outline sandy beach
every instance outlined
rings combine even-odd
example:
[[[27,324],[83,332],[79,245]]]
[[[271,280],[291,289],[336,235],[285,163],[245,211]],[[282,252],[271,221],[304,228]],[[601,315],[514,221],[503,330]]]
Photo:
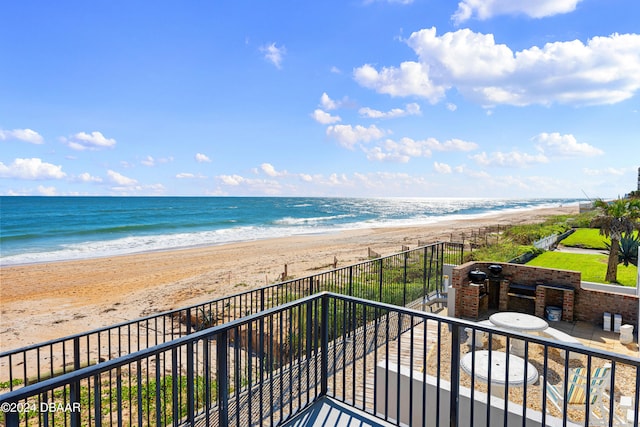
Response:
[[[373,228],[330,234],[287,237],[198,248],[73,261],[5,267],[0,268],[0,352],[145,316],[150,314],[209,300],[277,282],[286,264],[289,277],[302,277],[332,268],[335,256],[340,267],[367,259],[369,248],[383,256],[400,252],[403,245],[414,249],[421,242],[449,241],[451,236],[488,226],[538,222],[549,216],[577,212],[577,205],[493,215],[471,220],[439,222],[428,226],[395,228]]]

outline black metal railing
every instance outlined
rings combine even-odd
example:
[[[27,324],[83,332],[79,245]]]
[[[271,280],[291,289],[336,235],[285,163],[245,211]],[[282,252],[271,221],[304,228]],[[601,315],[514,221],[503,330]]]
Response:
[[[323,290],[377,301],[406,306],[417,301],[424,301],[425,296],[441,289],[443,264],[462,264],[463,250],[461,244],[442,242],[336,269],[251,290],[211,301],[73,335],[0,353],[0,393],[6,390],[12,390],[88,366],[103,362],[168,342],[211,326],[232,321]]]
[[[525,425],[564,425],[573,421],[590,426],[597,416],[602,425],[638,425],[638,404],[640,397],[640,359],[482,326],[472,322],[327,292],[323,292],[136,352],[26,386],[0,395],[0,421],[8,426],[44,425],[48,426],[159,425],[226,426],[284,425],[327,397],[396,425],[448,424],[452,426]],[[510,343],[516,339],[524,342],[525,378],[536,368],[543,382],[552,384],[567,401],[575,367],[588,373],[584,384],[587,400],[571,409],[565,403],[556,412],[545,387],[505,385],[502,396],[495,392],[499,382],[480,383],[473,368],[468,376],[460,362],[476,345],[477,331],[487,334],[487,349],[495,355],[511,356]],[[601,391],[595,381],[597,367],[610,373]],[[468,327],[471,339],[467,344],[463,339]],[[596,392],[603,391],[597,400],[592,399]],[[488,378],[494,378],[489,367]]]

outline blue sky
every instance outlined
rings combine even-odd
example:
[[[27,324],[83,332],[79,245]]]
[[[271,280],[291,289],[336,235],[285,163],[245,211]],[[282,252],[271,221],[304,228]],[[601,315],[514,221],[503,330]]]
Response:
[[[633,0],[461,0],[219,1],[46,1],[8,1],[1,4],[0,50],[0,195],[156,195],[485,197],[618,197],[636,188],[640,154],[640,2]]]

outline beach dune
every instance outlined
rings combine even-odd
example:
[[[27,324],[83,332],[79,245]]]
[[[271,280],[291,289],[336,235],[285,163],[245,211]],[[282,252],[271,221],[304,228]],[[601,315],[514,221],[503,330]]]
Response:
[[[335,258],[341,267],[367,259],[369,248],[383,256],[400,252],[403,246],[416,247],[418,243],[446,241],[486,226],[538,222],[549,216],[577,212],[577,205],[497,214],[469,220],[445,221],[417,227],[377,228],[347,231],[331,234],[297,236],[197,248],[61,262],[0,267],[0,352],[149,315],[155,313],[210,300],[279,281],[286,265],[288,276],[302,277],[332,268]]]

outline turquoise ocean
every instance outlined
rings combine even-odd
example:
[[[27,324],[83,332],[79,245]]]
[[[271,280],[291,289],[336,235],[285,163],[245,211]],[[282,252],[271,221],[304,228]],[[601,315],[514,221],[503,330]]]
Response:
[[[402,198],[312,198],[290,197],[0,197],[0,262],[1,266],[89,258],[193,247],[305,234],[330,233],[352,229],[429,224],[445,220],[475,218],[500,212],[514,212],[537,208],[577,204],[579,199],[540,199],[518,200],[510,199]]]

